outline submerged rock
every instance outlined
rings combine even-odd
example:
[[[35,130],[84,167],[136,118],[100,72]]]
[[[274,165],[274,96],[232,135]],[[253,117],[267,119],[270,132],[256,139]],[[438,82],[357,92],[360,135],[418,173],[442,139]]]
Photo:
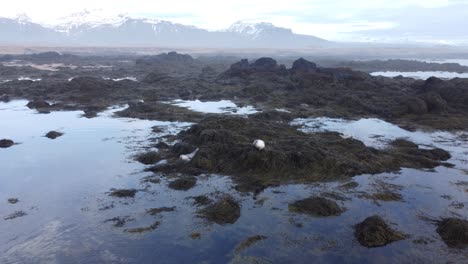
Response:
[[[148,209],[147,208],[146,213],[154,216],[164,212],[171,212],[175,211],[176,207],[160,207],[158,208],[154,208]]]
[[[260,241],[267,239],[267,237],[262,235],[255,235],[257,236],[253,236],[249,237],[238,245],[235,250],[236,253],[239,253],[244,250],[248,248],[254,244]]]
[[[207,205],[211,203],[211,199],[209,198],[205,195],[200,195],[198,196],[192,197],[193,201],[194,199],[194,204],[198,206]]]
[[[137,190],[135,189],[114,189],[113,191],[112,189],[109,195],[114,197],[125,198],[133,198],[137,192]]]
[[[360,223],[355,226],[355,236],[361,245],[368,247],[380,247],[396,241],[405,239],[406,235],[392,229],[380,216],[375,215],[365,219],[364,221]]]
[[[1,139],[0,142],[0,148],[8,148],[14,145],[15,144],[14,141],[13,141],[9,139]]]
[[[49,132],[44,136],[50,139],[55,139],[62,136],[64,133],[59,132],[55,131],[51,131]]]
[[[8,201],[8,203],[13,204],[15,204],[19,202],[19,199],[17,198],[10,198],[6,201]]]
[[[447,218],[438,222],[437,232],[441,237],[446,244],[450,247],[457,248],[466,248],[468,245],[468,221],[463,219],[455,218]]]
[[[17,211],[5,217],[4,220],[12,220],[16,218],[22,217],[27,215],[28,214],[22,211]]]
[[[337,216],[344,212],[344,209],[340,208],[337,203],[331,200],[321,197],[312,197],[301,200],[299,200],[288,205],[289,211],[307,214],[314,216],[326,217],[331,216]]]
[[[132,233],[144,233],[152,231],[156,229],[160,224],[160,223],[158,220],[151,225],[146,227],[130,228],[124,230],[125,232]]]
[[[227,224],[231,224],[235,223],[240,216],[240,206],[233,198],[229,196],[225,196],[214,203],[199,211],[199,216],[209,221],[222,225]]]

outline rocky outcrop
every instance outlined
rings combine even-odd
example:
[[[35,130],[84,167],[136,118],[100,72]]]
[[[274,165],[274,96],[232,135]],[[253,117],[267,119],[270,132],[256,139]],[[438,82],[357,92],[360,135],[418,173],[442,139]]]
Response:
[[[406,235],[395,230],[390,227],[380,216],[375,215],[365,219],[364,221],[360,223],[355,226],[355,236],[361,245],[368,247],[381,247],[393,242],[405,239]]]

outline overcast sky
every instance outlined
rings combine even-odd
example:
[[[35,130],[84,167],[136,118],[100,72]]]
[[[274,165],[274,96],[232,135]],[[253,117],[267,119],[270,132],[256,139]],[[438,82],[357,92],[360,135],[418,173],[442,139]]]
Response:
[[[398,38],[414,40],[429,38],[442,42],[468,38],[468,0],[309,0],[293,0],[283,1],[261,0],[234,0],[230,1],[208,0],[163,0],[74,0],[70,1],[60,0],[13,0],[3,1],[0,11],[0,16],[12,17],[19,13],[26,13],[34,22],[53,23],[57,18],[86,9],[102,9],[110,13],[126,13],[132,16],[142,16],[162,19],[212,30],[225,29],[237,20],[262,21],[270,22],[278,26],[290,28],[297,33],[314,35],[333,40],[345,40]]]

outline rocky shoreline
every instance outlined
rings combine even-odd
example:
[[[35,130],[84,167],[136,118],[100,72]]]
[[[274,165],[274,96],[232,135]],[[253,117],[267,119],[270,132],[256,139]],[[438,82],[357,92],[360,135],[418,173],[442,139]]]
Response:
[[[1,100],[29,99],[27,106],[41,114],[66,110],[82,110],[85,118],[92,118],[112,105],[128,105],[127,109],[114,113],[118,116],[152,120],[189,122],[193,123],[189,128],[175,135],[149,140],[146,144],[157,149],[137,155],[134,159],[148,166],[147,170],[170,180],[168,188],[182,193],[196,187],[199,175],[220,174],[230,176],[238,193],[253,194],[254,199],[267,188],[288,184],[307,184],[349,179],[358,175],[400,171],[402,168],[433,169],[439,166],[454,167],[448,161],[452,155],[444,149],[418,145],[405,139],[393,139],[386,148],[380,149],[369,146],[358,140],[336,132],[303,133],[290,123],[296,118],[327,117],[350,119],[375,117],[401,126],[408,130],[418,129],[460,131],[468,131],[468,79],[443,80],[433,77],[423,81],[400,77],[393,78],[377,77],[347,68],[324,68],[302,58],[295,60],[290,69],[271,58],[261,58],[252,62],[243,59],[229,66],[225,62],[196,60],[188,55],[170,53],[143,57],[129,63],[122,63],[120,59],[95,58],[100,62],[110,64],[111,68],[102,67],[93,72],[83,66],[92,59],[49,54],[29,59],[42,61],[61,60],[82,65],[72,71],[68,67],[47,73],[28,66],[26,72],[41,81],[17,80],[0,83]],[[198,217],[220,225],[234,224],[241,215],[242,204],[228,194],[218,194],[214,200],[202,195],[194,197]],[[377,247],[408,238],[406,234],[395,230],[380,216],[374,215],[355,225],[355,235],[360,244],[367,247]],[[329,191],[328,197],[316,196],[291,202],[288,206],[290,212],[316,217],[337,216],[347,211],[335,202],[340,196]],[[240,106],[251,105],[260,111],[249,115],[240,115],[197,112],[171,104],[175,99],[208,101],[229,100]],[[463,248],[468,244],[467,221],[460,218],[441,218],[437,223],[437,231],[448,247]],[[363,198],[384,201],[401,201],[401,195],[384,186],[380,193],[360,194]],[[113,189],[107,194],[116,199],[133,199],[141,189]],[[6,78],[14,77],[25,68],[0,66],[0,70]],[[158,229],[159,221],[147,227],[124,229],[129,233],[143,233]],[[14,145],[13,139],[2,139],[0,148],[7,148]],[[44,136],[53,139],[63,136],[63,132],[51,131]],[[153,213],[174,211],[175,207],[154,208]],[[160,184],[160,178],[145,178],[145,183]],[[255,236],[248,245],[268,238],[264,236]],[[265,143],[264,149],[251,144],[258,139]],[[124,226],[125,220],[117,218],[109,221]],[[4,220],[23,216],[12,215]],[[135,80],[123,76],[134,76]],[[101,76],[112,76],[106,79]]]

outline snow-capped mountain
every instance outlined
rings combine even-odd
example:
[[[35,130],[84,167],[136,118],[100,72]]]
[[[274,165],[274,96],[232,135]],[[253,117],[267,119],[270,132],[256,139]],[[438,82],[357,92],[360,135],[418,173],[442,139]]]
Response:
[[[59,42],[63,40],[61,34],[52,29],[47,28],[39,24],[33,23],[29,17],[24,14],[21,14],[14,18],[0,18],[0,43],[3,44],[40,44],[53,44]]]
[[[183,25],[167,21],[148,18],[138,18],[132,17],[127,14],[117,14],[107,13],[103,10],[84,11],[58,19],[51,25],[42,25],[35,23],[24,14],[15,18],[0,18],[0,44],[35,44],[76,45],[120,46],[139,45],[178,47],[231,48],[299,48],[314,47],[327,44],[327,41],[316,37],[296,34],[289,29],[277,27],[270,23],[255,23],[237,22],[227,29],[220,31],[210,31],[192,26]]]
[[[256,23],[252,23],[239,21],[231,25],[227,30],[227,32],[235,33],[255,39],[259,38],[263,35],[268,34],[293,34],[292,30],[284,28],[277,27],[270,23],[262,22]]]

